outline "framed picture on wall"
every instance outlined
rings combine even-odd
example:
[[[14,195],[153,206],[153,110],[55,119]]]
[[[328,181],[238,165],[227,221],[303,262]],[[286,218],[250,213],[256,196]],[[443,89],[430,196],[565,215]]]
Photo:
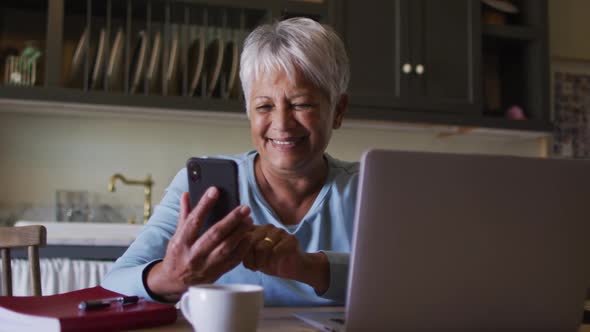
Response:
[[[551,66],[552,111],[554,127],[552,154],[557,157],[580,158],[590,158],[590,61],[554,59]]]

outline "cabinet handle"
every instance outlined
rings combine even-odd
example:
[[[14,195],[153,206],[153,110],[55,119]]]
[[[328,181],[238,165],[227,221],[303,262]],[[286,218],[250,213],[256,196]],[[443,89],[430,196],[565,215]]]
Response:
[[[417,64],[415,70],[416,74],[421,75],[425,72],[425,69],[423,65],[421,64]]]
[[[412,68],[413,69],[411,64],[409,63],[405,63],[404,65],[403,63],[402,70],[404,74],[410,74],[412,72]]]

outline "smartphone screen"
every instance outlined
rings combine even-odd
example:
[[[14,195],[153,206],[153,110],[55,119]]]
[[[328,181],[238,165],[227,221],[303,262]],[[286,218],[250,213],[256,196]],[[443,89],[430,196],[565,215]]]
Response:
[[[203,195],[209,187],[214,186],[218,188],[220,192],[219,198],[214,206],[207,216],[205,222],[198,232],[200,236],[215,223],[223,218],[230,212],[240,204],[239,200],[238,177],[237,165],[234,161],[225,159],[203,158],[190,158],[187,162],[188,183],[190,199],[190,207],[192,211]]]

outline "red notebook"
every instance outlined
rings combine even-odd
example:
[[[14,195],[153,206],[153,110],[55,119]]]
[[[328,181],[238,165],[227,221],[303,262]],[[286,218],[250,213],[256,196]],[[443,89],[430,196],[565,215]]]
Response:
[[[174,306],[142,300],[135,304],[128,304],[124,305],[115,303],[106,308],[90,310],[85,311],[78,308],[79,303],[83,301],[117,297],[123,295],[98,287],[89,288],[61,294],[48,296],[34,296],[16,297],[0,296],[0,331],[54,331],[58,332],[75,331],[120,331],[175,323],[177,316],[177,312]]]

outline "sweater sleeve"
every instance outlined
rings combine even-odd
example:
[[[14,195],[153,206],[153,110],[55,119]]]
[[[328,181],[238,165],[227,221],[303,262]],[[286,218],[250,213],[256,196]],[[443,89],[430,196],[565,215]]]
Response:
[[[104,288],[127,295],[135,295],[144,297],[151,300],[155,300],[147,290],[144,280],[144,271],[154,263],[160,260],[164,257],[169,240],[175,232],[180,208],[180,200],[182,193],[188,191],[186,169],[182,169],[175,177],[167,189],[163,198],[144,228],[122,256],[117,260],[100,285]]]
[[[346,301],[349,273],[350,254],[352,246],[356,200],[358,181],[358,163],[345,163],[338,161],[333,161],[337,166],[339,171],[337,176],[333,178],[330,200],[327,204],[326,214],[321,218],[329,224],[328,232],[330,241],[323,248],[319,248],[328,258],[330,269],[330,282],[328,290],[323,294],[317,294],[323,298],[335,301],[340,305],[344,305]]]
[[[349,253],[330,251],[321,251],[327,255],[330,267],[330,284],[328,290],[323,294],[319,294],[321,297],[335,301],[340,305],[344,305],[346,300],[347,287],[348,283],[349,257],[350,257]]]

